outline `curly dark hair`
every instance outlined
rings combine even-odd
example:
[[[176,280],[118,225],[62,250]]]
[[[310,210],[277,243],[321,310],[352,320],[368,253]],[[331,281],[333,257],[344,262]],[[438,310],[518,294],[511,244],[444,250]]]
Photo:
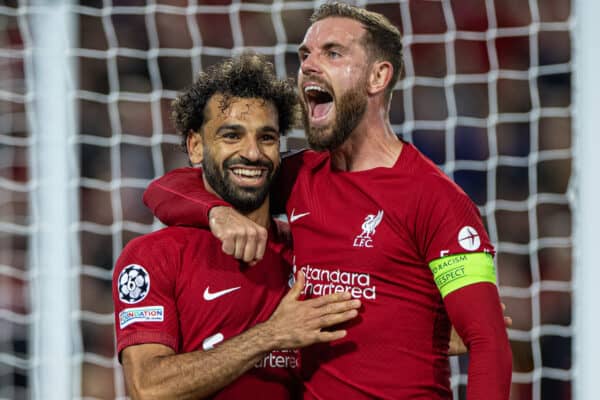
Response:
[[[399,31],[386,17],[381,14],[374,12],[349,4],[342,2],[330,2],[322,5],[311,15],[310,22],[313,23],[331,17],[339,17],[352,19],[361,23],[367,32],[364,37],[363,44],[366,49],[374,60],[382,60],[389,61],[393,67],[393,73],[392,78],[386,90],[387,97],[391,96],[391,94],[403,68],[402,51],[402,37]]]
[[[233,58],[227,59],[208,68],[199,74],[197,80],[173,101],[171,118],[178,132],[182,137],[182,147],[187,151],[186,142],[188,135],[192,132],[198,132],[204,123],[204,110],[211,97],[217,93],[224,95],[221,109],[227,108],[232,97],[251,98],[262,99],[266,102],[271,102],[277,108],[280,134],[284,135],[297,122],[298,106],[298,100],[293,81],[278,79],[274,71],[274,66],[263,57],[255,54],[244,54]]]

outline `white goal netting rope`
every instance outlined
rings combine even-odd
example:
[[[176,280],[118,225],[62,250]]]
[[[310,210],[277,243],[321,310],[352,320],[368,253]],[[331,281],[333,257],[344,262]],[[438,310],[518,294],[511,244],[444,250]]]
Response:
[[[403,32],[405,68],[404,79],[396,86],[391,115],[394,130],[415,144],[460,184],[479,206],[496,247],[500,292],[515,325],[509,330],[514,355],[512,399],[562,399],[569,395],[572,376],[571,351],[572,240],[569,201],[572,152],[571,116],[571,34],[574,25],[570,0],[487,1],[392,1],[384,0],[359,3],[389,17]],[[79,332],[71,332],[74,351],[72,362],[77,395],[86,398],[124,398],[123,379],[114,350],[110,287],[111,267],[127,241],[158,226],[141,204],[141,194],[151,179],[187,162],[177,147],[179,139],[169,122],[169,104],[179,90],[190,84],[198,71],[219,59],[250,49],[270,56],[279,76],[294,76],[298,66],[296,51],[317,2],[302,1],[246,2],[222,0],[210,1],[83,0],[66,8],[79,27],[66,56],[77,68],[69,95],[77,101],[78,129],[71,139],[80,153],[74,185],[79,188],[80,219],[71,229],[78,234],[79,263],[72,270],[81,292],[73,296],[80,302],[72,317]],[[32,134],[35,88],[31,83],[31,16],[44,7],[14,0],[0,5],[0,280],[0,398],[25,398],[31,394],[32,370],[38,361],[30,343],[30,331],[38,318],[31,281],[38,272],[30,266],[31,238],[38,228],[29,193],[37,186],[29,167],[29,152],[36,139]],[[454,398],[464,398],[467,358],[452,359]],[[294,131],[283,146],[293,148],[304,145],[301,131]]]

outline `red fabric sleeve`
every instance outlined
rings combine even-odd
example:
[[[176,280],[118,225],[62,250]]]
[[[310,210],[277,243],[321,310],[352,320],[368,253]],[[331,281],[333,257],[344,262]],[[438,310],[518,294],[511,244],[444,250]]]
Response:
[[[208,227],[208,214],[211,208],[217,206],[230,206],[230,204],[207,191],[203,182],[201,169],[188,167],[174,170],[155,180],[151,183],[144,193],[143,199],[144,203],[160,221],[169,226],[193,226]],[[285,213],[285,205],[290,194],[298,172],[302,164],[304,151],[282,155],[282,165],[280,173],[272,186],[272,193],[276,193],[271,198],[271,213],[276,214]]]
[[[469,368],[468,373],[467,396],[468,400],[508,400],[510,391],[512,364],[512,354],[505,327],[497,288],[491,283],[478,283],[461,288],[447,295],[444,299],[445,306],[452,323],[469,350]]]
[[[421,179],[421,193],[415,206],[414,221],[419,249],[428,263],[434,260],[448,255],[475,252],[487,252],[493,255],[495,252],[484,227],[478,210],[471,200],[458,186],[443,175],[429,174]],[[463,235],[468,236],[470,231],[472,239],[461,240]]]
[[[198,168],[181,168],[172,171],[152,182],[144,193],[143,199],[144,203],[160,221],[169,226],[180,225],[208,227],[208,213],[211,208],[217,206],[230,206],[227,202],[206,191],[202,177],[202,170]]]
[[[146,343],[158,343],[170,347],[176,352],[179,348],[179,325],[174,296],[175,277],[179,269],[177,262],[178,258],[173,250],[177,248],[177,244],[172,238],[163,238],[159,232],[137,238],[130,242],[125,248],[116,263],[113,273],[113,281],[112,290],[114,307],[117,350],[119,354],[127,346]],[[124,277],[131,268],[143,271],[144,276],[147,276],[147,281],[139,295],[134,299],[122,296],[126,286],[135,285]],[[139,313],[150,310],[155,311],[162,308],[162,315],[158,318],[148,318],[140,317]],[[132,315],[136,313],[138,317],[126,323],[127,318],[123,315]]]

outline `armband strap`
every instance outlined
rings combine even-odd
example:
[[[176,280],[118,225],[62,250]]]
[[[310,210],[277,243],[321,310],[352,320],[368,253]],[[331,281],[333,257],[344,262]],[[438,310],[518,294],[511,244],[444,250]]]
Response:
[[[450,293],[456,290],[471,284],[482,282],[489,282],[496,285],[496,274],[492,255],[488,253],[471,253],[451,255],[431,261],[429,266],[433,274],[434,280],[443,298]]]

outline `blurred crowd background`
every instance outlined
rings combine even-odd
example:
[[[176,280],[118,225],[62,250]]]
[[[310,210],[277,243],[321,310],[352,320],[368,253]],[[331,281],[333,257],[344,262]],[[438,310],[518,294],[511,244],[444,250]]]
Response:
[[[406,69],[393,97],[391,118],[395,131],[427,154],[469,194],[481,211],[497,251],[496,257],[501,295],[514,324],[510,331],[514,362],[512,399],[566,400],[571,398],[572,324],[572,219],[568,199],[572,165],[571,54],[572,5],[570,0],[415,0],[359,3],[386,16],[404,32]],[[68,54],[77,67],[76,107],[79,114],[76,138],[79,163],[80,222],[78,228],[81,261],[73,267],[79,282],[80,312],[75,314],[81,330],[81,397],[108,399],[124,395],[114,348],[110,271],[122,247],[130,240],[159,226],[140,200],[145,186],[156,176],[187,163],[169,117],[170,103],[178,91],[190,84],[200,69],[246,48],[268,54],[280,76],[295,76],[299,64],[296,52],[316,2],[155,0],[83,0],[69,8],[78,23],[76,45]],[[24,399],[30,397],[29,330],[31,322],[31,293],[28,257],[31,218],[29,205],[30,173],[28,162],[31,134],[28,123],[31,110],[26,96],[27,6],[27,1],[1,0],[0,5],[0,398]],[[456,393],[463,399],[468,356],[452,362],[462,374]],[[284,149],[304,147],[305,143],[299,128],[284,143]]]

